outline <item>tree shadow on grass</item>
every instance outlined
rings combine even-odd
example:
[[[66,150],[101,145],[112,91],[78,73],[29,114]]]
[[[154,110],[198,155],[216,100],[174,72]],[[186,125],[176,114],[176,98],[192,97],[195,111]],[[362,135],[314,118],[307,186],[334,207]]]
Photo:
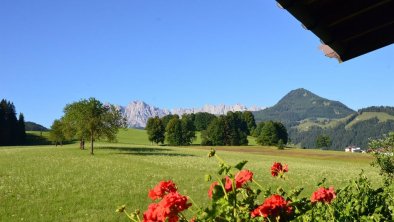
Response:
[[[136,147],[132,148],[128,147],[98,147],[98,149],[106,150],[119,151],[112,154],[130,155],[143,156],[195,156],[190,154],[173,153],[169,152],[174,150],[173,149],[163,148],[142,148]]]

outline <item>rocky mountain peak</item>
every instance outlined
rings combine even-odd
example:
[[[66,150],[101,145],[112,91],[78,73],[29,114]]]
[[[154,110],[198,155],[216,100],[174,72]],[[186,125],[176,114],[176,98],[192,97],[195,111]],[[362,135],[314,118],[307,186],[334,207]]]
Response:
[[[175,108],[170,111],[166,109],[162,109],[148,104],[143,101],[138,100],[130,102],[126,107],[119,107],[127,121],[129,127],[134,128],[145,128],[148,119],[155,116],[162,117],[166,115],[172,114],[176,114],[180,116],[184,114],[188,114],[201,112],[205,112],[210,113],[216,115],[221,115],[225,114],[230,111],[258,111],[264,109],[254,106],[250,109],[245,106],[241,104],[229,105],[219,104],[221,105],[211,105],[207,104],[202,107],[198,108]]]

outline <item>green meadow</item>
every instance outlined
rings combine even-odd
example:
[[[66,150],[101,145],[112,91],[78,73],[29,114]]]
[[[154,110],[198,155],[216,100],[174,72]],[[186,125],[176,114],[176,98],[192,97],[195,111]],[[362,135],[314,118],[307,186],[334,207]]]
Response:
[[[211,174],[214,179],[218,164],[215,158],[207,158],[210,147],[201,147],[196,144],[188,147],[175,147],[151,145],[144,130],[120,130],[117,143],[98,142],[93,156],[86,150],[80,150],[77,144],[69,144],[61,147],[50,145],[10,147],[0,147],[0,221],[127,221],[125,216],[115,213],[115,209],[125,203],[128,210],[137,209],[145,210],[150,201],[147,196],[148,190],[161,180],[173,180],[182,194],[190,196],[194,202],[193,206],[206,206],[209,202],[207,191],[211,182],[204,182],[204,175]],[[254,172],[254,177],[263,187],[275,189],[280,186],[287,190],[301,186],[305,188],[302,195],[308,197],[316,189],[316,185],[323,177],[327,178],[325,185],[339,187],[345,184],[349,179],[357,177],[361,170],[376,184],[381,181],[376,169],[370,166],[371,159],[370,155],[331,151],[292,149],[279,150],[273,147],[264,147],[253,145],[240,147],[217,147],[217,154],[232,165],[244,160],[249,161],[245,168]],[[275,160],[290,165],[286,180],[271,178],[270,167]]]

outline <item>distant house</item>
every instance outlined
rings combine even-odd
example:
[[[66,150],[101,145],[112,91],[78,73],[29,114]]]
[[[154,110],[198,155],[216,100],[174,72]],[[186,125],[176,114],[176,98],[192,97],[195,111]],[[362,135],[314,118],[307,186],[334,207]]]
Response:
[[[353,146],[349,146],[345,148],[345,152],[355,152],[360,153],[364,151],[359,147]]]

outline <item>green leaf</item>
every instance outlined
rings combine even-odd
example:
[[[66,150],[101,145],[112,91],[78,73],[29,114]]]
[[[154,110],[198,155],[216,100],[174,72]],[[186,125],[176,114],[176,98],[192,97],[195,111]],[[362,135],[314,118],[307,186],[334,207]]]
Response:
[[[318,188],[319,187],[325,183],[326,182],[326,178],[323,178],[322,181],[317,184]]]
[[[242,170],[242,169],[246,164],[248,161],[244,160],[240,162],[234,166],[236,169],[241,170]]]

